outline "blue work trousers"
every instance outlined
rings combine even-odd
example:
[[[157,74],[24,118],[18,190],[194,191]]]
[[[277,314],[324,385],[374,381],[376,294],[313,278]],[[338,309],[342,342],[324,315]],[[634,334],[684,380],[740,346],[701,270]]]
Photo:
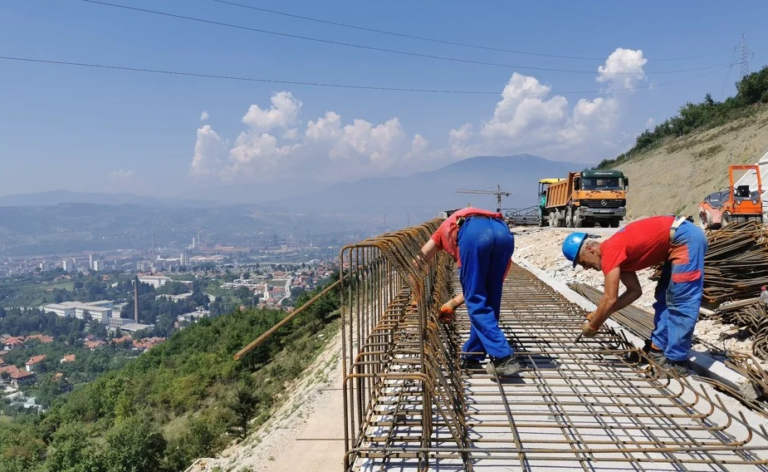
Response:
[[[694,329],[699,313],[703,289],[704,259],[708,245],[707,237],[700,228],[689,222],[684,222],[676,231],[672,241],[669,258],[663,267],[662,275],[656,287],[654,309],[654,329],[652,333],[651,340],[655,347],[664,351],[666,358],[673,361],[682,361],[687,359],[687,353],[691,346]]]
[[[466,357],[482,361],[487,354],[495,358],[501,358],[511,355],[513,351],[498,324],[504,276],[514,249],[514,239],[506,224],[497,219],[477,218],[468,217],[460,229],[458,235],[458,245],[461,262],[460,279],[471,324],[470,336],[463,348],[464,352],[485,353],[481,355],[471,355]]]

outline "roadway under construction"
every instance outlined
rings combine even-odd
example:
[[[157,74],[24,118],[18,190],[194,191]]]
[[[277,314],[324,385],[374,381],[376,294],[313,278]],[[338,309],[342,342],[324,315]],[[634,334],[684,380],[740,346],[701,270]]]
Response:
[[[470,333],[467,312],[459,309],[456,322],[444,325],[435,318],[441,304],[459,288],[452,262],[445,254],[415,268],[412,260],[439,222],[434,221],[421,226],[367,240],[344,249],[342,256],[343,384],[345,435],[344,470],[389,471],[520,470],[524,471],[585,470],[768,471],[768,421],[731,398],[721,398],[711,388],[688,378],[680,378],[654,365],[635,364],[625,360],[627,352],[642,354],[619,333],[608,329],[588,341],[575,342],[586,312],[524,269],[514,265],[505,284],[500,324],[525,366],[518,378],[495,379],[484,370],[468,371],[460,369],[461,346]]]

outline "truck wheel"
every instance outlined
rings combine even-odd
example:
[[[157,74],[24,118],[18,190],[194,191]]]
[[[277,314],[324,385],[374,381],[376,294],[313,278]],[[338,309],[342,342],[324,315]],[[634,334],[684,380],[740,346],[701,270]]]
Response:
[[[576,228],[582,228],[584,225],[584,221],[582,217],[576,211],[573,216],[573,226]]]
[[[610,226],[614,228],[618,228],[621,220],[618,218],[612,218],[610,221]]]
[[[573,228],[573,214],[571,208],[566,209],[565,218],[565,226],[569,228]]]
[[[724,212],[721,218],[721,228],[725,228],[727,226],[732,223],[732,217],[730,213],[731,212],[725,211],[727,212]]]

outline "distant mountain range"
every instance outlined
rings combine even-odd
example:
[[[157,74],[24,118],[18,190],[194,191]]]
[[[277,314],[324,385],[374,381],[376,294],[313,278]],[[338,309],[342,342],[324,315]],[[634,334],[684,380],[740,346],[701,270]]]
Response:
[[[386,214],[391,228],[405,225],[409,216],[412,223],[431,218],[440,210],[462,207],[468,204],[494,210],[496,203],[494,195],[460,194],[455,192],[459,189],[494,190],[498,184],[512,195],[501,200],[503,208],[517,208],[535,204],[538,179],[564,176],[570,171],[582,170],[585,166],[581,164],[548,160],[535,156],[525,154],[505,157],[486,156],[469,158],[432,171],[401,177],[371,178],[323,187],[316,182],[309,182],[302,187],[300,181],[292,180],[288,184],[272,183],[265,187],[276,190],[268,199],[263,197],[264,192],[248,191],[248,186],[242,185],[199,190],[198,197],[211,200],[187,198],[161,198],[129,194],[89,193],[59,190],[47,192],[0,196],[0,206],[50,206],[65,203],[83,203],[105,205],[131,205],[172,208],[221,206],[236,203],[245,203],[235,195],[254,195],[249,203],[252,207],[283,211],[287,215],[327,215],[383,219]]]
[[[4,207],[15,206],[52,206],[67,203],[81,203],[107,205],[130,205],[170,207],[206,207],[217,206],[218,204],[210,201],[187,199],[180,199],[144,196],[127,193],[102,193],[76,192],[64,190],[56,190],[44,192],[0,196],[0,206]]]
[[[271,203],[275,207],[292,208],[302,212],[331,212],[359,215],[365,213],[376,215],[382,218],[385,214],[394,227],[404,224],[409,215],[412,222],[432,218],[440,210],[462,207],[468,204],[487,209],[496,209],[496,199],[494,195],[462,194],[455,192],[459,189],[484,190],[495,190],[497,185],[512,195],[502,199],[502,208],[516,208],[535,205],[538,181],[543,178],[566,176],[569,171],[583,170],[586,165],[573,163],[547,160],[533,155],[517,155],[505,157],[475,157],[460,161],[433,171],[420,173],[404,177],[376,178],[363,179],[355,182],[337,184],[323,190],[305,195],[280,199]]]

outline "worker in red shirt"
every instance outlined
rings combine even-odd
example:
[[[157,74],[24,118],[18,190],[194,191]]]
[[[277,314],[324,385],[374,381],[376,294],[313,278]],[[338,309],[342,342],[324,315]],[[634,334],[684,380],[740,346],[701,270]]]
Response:
[[[485,369],[492,375],[511,376],[520,371],[521,366],[498,323],[503,283],[509,269],[514,248],[514,239],[501,214],[474,208],[465,208],[454,213],[444,221],[421,250],[424,259],[429,260],[441,249],[453,256],[459,268],[463,295],[448,301],[441,309],[441,318],[447,320],[452,319],[455,308],[465,301],[471,322],[470,335],[462,350],[467,353],[461,363],[465,369],[479,369],[487,354],[491,358]]]
[[[660,216],[640,220],[629,224],[602,243],[587,238],[586,233],[572,233],[563,242],[563,253],[567,259],[588,269],[601,270],[604,274],[604,294],[595,311],[589,314],[582,329],[583,337],[593,337],[611,314],[631,304],[641,296],[642,290],[635,271],[663,263],[662,275],[656,287],[654,309],[654,330],[645,350],[657,363],[682,375],[687,373],[687,359],[700,307],[703,287],[704,259],[708,244],[707,238],[701,229],[684,218],[677,218],[670,216]],[[619,296],[619,280],[623,283],[627,290]]]

